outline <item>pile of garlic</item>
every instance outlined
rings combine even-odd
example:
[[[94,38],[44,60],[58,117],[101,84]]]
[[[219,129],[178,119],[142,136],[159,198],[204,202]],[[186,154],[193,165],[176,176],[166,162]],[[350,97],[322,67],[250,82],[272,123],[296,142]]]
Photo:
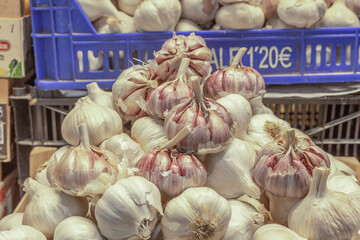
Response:
[[[261,103],[265,90],[264,78],[254,68],[243,66],[241,59],[246,49],[240,49],[231,66],[211,74],[209,50],[201,37],[192,34],[188,36],[175,36],[164,43],[162,48],[147,65],[130,67],[119,76],[110,92],[101,91],[95,82],[88,85],[89,96],[80,99],[62,122],[62,134],[69,145],[60,148],[38,172],[37,181],[29,178],[25,183],[25,190],[31,197],[23,215],[12,215],[0,222],[0,239],[15,235],[20,239],[160,239],[236,240],[267,239],[348,239],[355,237],[360,228],[360,188],[356,182],[355,173],[313,143],[308,136],[277,117]]]
[[[357,0],[205,0],[107,0],[103,1],[97,0],[77,0],[79,4],[88,18],[93,24],[96,31],[100,33],[113,33],[118,32],[122,33],[137,32],[185,31],[218,30],[258,29],[265,28],[269,29],[296,28],[351,27],[359,27],[360,7],[360,2]],[[95,57],[91,55],[90,67],[96,69],[100,64]]]

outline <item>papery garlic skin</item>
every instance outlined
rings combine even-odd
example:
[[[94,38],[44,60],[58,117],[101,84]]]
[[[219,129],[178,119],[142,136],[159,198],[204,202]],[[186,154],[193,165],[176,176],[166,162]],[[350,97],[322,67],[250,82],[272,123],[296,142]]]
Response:
[[[262,114],[273,114],[274,116],[274,112],[269,108],[264,105],[262,99],[263,99],[263,95],[261,95],[248,99],[248,100],[251,106],[252,112],[253,115]]]
[[[121,179],[107,190],[97,203],[95,209],[95,215],[101,234],[110,240],[141,239],[149,239],[154,228],[158,220],[158,214],[163,215],[160,192],[154,184],[142,177],[134,176],[125,179]]]
[[[221,240],[252,240],[254,234],[257,229],[265,224],[265,220],[264,216],[260,213],[253,207],[247,203],[237,200],[228,200],[231,205],[231,217],[227,231],[225,235]]]
[[[97,82],[93,82],[89,84],[87,84],[88,95],[92,101],[102,106],[110,108],[116,111],[118,110],[117,107],[114,102],[113,97],[111,92],[107,92],[103,90],[98,86]]]
[[[86,123],[88,130],[90,140],[90,144],[97,146],[103,141],[108,138],[114,135],[122,132],[123,125],[121,119],[119,115],[115,110],[99,105],[94,102],[89,98],[85,97],[78,100],[74,108],[67,114],[62,123],[61,128],[61,132],[63,137],[66,142],[74,146],[78,145],[80,141],[80,136],[79,127],[81,123]]]
[[[260,227],[255,233],[253,237],[253,240],[265,240],[263,239],[270,240],[290,240],[288,239],[295,240],[306,240],[306,238],[301,238],[298,234],[286,227],[279,224],[267,224],[265,225]]]
[[[134,141],[140,144],[140,145],[146,154],[155,148],[165,144],[168,140],[166,132],[164,125],[164,121],[160,119],[154,119],[150,117],[144,117],[136,120],[133,124],[131,130],[131,136]]]
[[[277,9],[278,5],[280,1],[281,0],[262,0],[261,2],[261,6],[264,12],[266,20],[270,20],[274,18],[278,18]]]
[[[58,161],[59,161],[64,154],[68,151],[71,146],[69,145],[65,145],[54,152],[50,158],[46,168],[46,171],[47,181],[51,187],[56,187],[56,186],[53,181],[53,177],[51,174],[54,170]],[[43,183],[42,184],[46,186],[48,186]]]
[[[119,8],[119,9],[132,16],[133,16],[135,11],[138,6],[143,0],[117,0]]]
[[[101,143],[99,147],[102,149],[105,149],[115,154],[118,158],[122,160],[126,159],[129,163],[130,168],[131,167],[135,166],[136,162],[146,153],[144,151],[138,143],[133,140],[130,136],[124,133],[122,133],[118,135],[115,135]]]
[[[46,186],[51,186],[47,178],[47,169],[49,162],[50,161],[47,161],[41,165],[36,171],[35,180],[42,184]]]
[[[309,192],[306,197],[299,201],[291,210],[288,218],[289,228],[296,232],[301,236],[310,239],[321,239],[338,240],[349,239],[359,231],[360,227],[360,201],[357,200],[346,194],[332,191],[327,188],[327,180],[330,173],[330,169],[323,167],[319,168],[315,168],[313,172],[313,178]]]
[[[189,58],[190,60],[189,67],[186,73],[186,78],[188,79],[192,76],[197,76],[203,79],[210,74],[212,69],[210,63],[211,57],[211,53],[210,49],[206,45],[205,40],[201,37],[191,33],[189,36],[179,35],[167,40],[162,46],[161,50],[155,53],[154,58],[159,66],[156,70],[159,77],[164,81],[170,81],[175,79],[177,75],[178,69],[180,65],[182,58]]]
[[[217,0],[209,0],[205,1],[201,0],[181,0],[182,13],[182,17],[188,19],[189,19],[200,25],[206,24],[207,23],[215,19],[215,15],[219,7]]]
[[[206,186],[213,189],[222,196],[228,199],[236,198],[244,194],[246,194],[254,198],[260,199],[260,190],[252,178],[251,170],[255,164],[256,152],[250,144],[244,141],[238,139],[234,139],[224,151],[214,154],[208,154],[205,160],[205,164],[208,175],[206,183]]]
[[[29,178],[24,182],[25,190],[30,196],[30,200],[25,209],[22,221],[23,225],[28,225],[42,232],[47,238],[51,238],[53,236],[56,226],[63,220],[72,216],[86,216],[88,209],[88,202],[86,198],[80,198],[68,195],[62,192],[57,191],[49,187],[44,186],[32,179]]]
[[[344,163],[333,156],[332,154],[328,153],[327,154],[329,157],[331,163],[331,167],[330,168],[331,172],[329,176],[329,178],[336,175],[351,175],[357,177],[357,173],[351,168]]]
[[[269,201],[269,209],[274,222],[275,223],[280,224],[284,226],[288,226],[288,216],[290,211],[295,204],[300,200],[299,198],[283,197],[277,197],[268,192],[264,192],[267,197]]]
[[[13,213],[3,217],[0,221],[0,231],[3,231],[12,229],[14,227],[20,226],[22,225],[22,221],[24,213]]]
[[[180,18],[181,12],[181,5],[179,0],[143,0],[137,7],[134,13],[134,18],[136,27],[139,32],[154,32],[169,31],[173,31],[176,24]]]
[[[235,3],[246,2],[244,3],[249,3],[255,5],[259,4],[264,0],[218,0],[219,3],[223,5]]]
[[[190,20],[181,18],[175,27],[175,31],[201,31],[202,29],[194,22]]]
[[[220,25],[222,29],[228,30],[235,29],[253,29],[260,28],[264,25],[265,19],[264,13],[261,7],[253,5],[246,3],[233,3],[235,4],[226,5],[222,7],[217,11],[216,16],[216,23]]]
[[[39,231],[32,227],[24,225],[20,226],[18,226],[11,229],[10,230],[0,231],[0,240],[11,240],[9,239],[16,240],[24,240],[22,239],[29,240],[47,240],[47,238]]]
[[[95,223],[91,221],[91,220],[84,217],[77,216],[74,216],[67,218],[58,224],[55,230],[54,236],[53,240],[65,240],[63,239],[70,240],[102,240],[104,239],[99,232],[99,231]]]
[[[198,188],[190,188],[186,190],[179,196],[169,201],[165,209],[164,215],[161,221],[164,240],[191,239],[198,239],[219,240],[225,235],[231,218],[231,207],[227,200],[223,198],[210,188],[202,187]]]
[[[346,0],[346,6],[351,10],[359,17],[360,17],[360,2],[356,0]]]
[[[159,189],[163,193],[171,197],[176,196],[183,192],[186,189],[193,187],[200,187],[205,185],[207,174],[204,166],[198,158],[194,155],[189,155],[181,153],[175,149],[164,149],[162,150],[154,150],[148,153],[137,162],[136,167],[140,170],[136,174],[144,177],[154,183]]]
[[[360,187],[358,181],[355,176],[340,175],[336,175],[328,178],[327,185],[329,190],[339,192],[345,193],[353,197],[359,201],[360,201]]]
[[[323,17],[327,8],[327,6],[324,0],[280,0],[277,10],[280,19],[291,26],[295,26],[299,28],[309,28]]]

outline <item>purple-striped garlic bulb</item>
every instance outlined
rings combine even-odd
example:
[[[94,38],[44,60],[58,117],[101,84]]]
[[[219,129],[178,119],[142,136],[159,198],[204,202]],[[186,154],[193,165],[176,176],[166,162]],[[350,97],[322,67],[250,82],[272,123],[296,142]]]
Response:
[[[328,155],[319,147],[314,144],[309,138],[295,137],[295,129],[287,130],[285,139],[276,140],[264,146],[258,154],[254,170],[254,178],[257,184],[266,191],[277,197],[303,198],[308,193],[314,168],[323,166],[330,167],[330,161]]]
[[[173,107],[192,98],[192,91],[187,84],[186,73],[189,65],[190,59],[184,57],[182,60],[175,80],[167,82],[165,82],[150,92],[146,100],[146,110],[149,115],[158,117],[164,119],[167,113]]]
[[[140,158],[136,165],[139,170],[136,174],[144,177],[154,183],[158,187],[160,191],[168,196],[173,197],[177,196],[182,193],[186,189],[192,187],[200,187],[205,184],[207,176],[206,170],[203,164],[195,155],[182,153],[177,150],[174,146],[186,136],[190,133],[190,127],[187,126],[174,137],[161,147],[154,149]]]
[[[158,86],[157,76],[156,76],[155,72],[146,66],[135,65],[122,72],[115,82],[112,87],[112,92],[115,104],[117,105],[123,118],[127,120],[132,120],[146,115],[139,105],[140,102],[145,101],[147,96],[150,91]]]
[[[162,46],[161,50],[155,53],[155,59],[158,65],[156,72],[160,78],[164,81],[170,81],[175,79],[179,68],[180,64],[182,58],[189,58],[190,60],[189,67],[186,72],[187,78],[193,76],[197,76],[202,79],[206,77],[210,74],[212,69],[210,64],[211,56],[211,51],[206,45],[205,40],[201,37],[194,34],[196,33],[192,33],[188,36],[180,35],[167,40]]]
[[[264,80],[262,76],[258,71],[253,68],[249,67],[243,65],[241,60],[247,49],[245,48],[241,48],[236,55],[231,65],[225,69],[216,71],[208,78],[204,84],[204,92],[205,96],[215,99],[220,98],[232,93],[241,95],[247,99],[250,99],[259,96],[263,96],[265,93],[265,84]]]
[[[165,121],[165,127],[168,139],[173,138],[180,130],[186,126],[190,126],[193,131],[177,144],[178,149],[183,152],[195,153],[200,155],[204,155],[210,153],[216,153],[222,151],[230,142],[233,138],[235,127],[232,119],[230,115],[222,105],[212,99],[206,98],[203,96],[200,85],[200,81],[198,77],[193,77],[188,80],[194,93],[192,99],[180,104],[171,109],[167,115]]]

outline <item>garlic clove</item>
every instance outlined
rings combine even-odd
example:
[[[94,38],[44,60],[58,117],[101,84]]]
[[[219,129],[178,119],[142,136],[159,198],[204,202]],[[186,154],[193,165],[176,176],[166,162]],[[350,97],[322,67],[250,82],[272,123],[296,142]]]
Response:
[[[289,240],[289,239],[294,240],[305,240],[307,239],[301,237],[293,231],[281,225],[277,224],[268,224],[259,228],[255,233],[253,237],[253,240]]]

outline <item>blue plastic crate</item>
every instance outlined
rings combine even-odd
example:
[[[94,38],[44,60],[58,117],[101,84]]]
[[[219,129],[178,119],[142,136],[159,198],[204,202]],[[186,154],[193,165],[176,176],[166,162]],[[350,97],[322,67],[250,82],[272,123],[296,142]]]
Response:
[[[31,0],[32,23],[37,76],[36,85],[39,89],[45,90],[60,89],[85,89],[88,83],[95,81],[103,88],[111,88],[114,81],[123,70],[131,66],[132,62],[137,63],[133,58],[144,60],[153,58],[153,51],[160,49],[164,41],[172,37],[172,32],[152,33],[108,34],[98,34],[93,27],[75,0]],[[221,31],[201,31],[196,33],[204,38],[213,55],[212,63],[213,71],[227,67],[240,47],[248,47],[242,63],[255,67],[263,75],[267,84],[282,84],[360,81],[359,34],[360,28],[338,28],[336,29],[297,29],[263,30]],[[103,55],[104,67],[97,71],[90,71],[87,57],[92,52],[96,58],[100,51]],[[81,64],[77,61],[79,52],[83,56]]]

